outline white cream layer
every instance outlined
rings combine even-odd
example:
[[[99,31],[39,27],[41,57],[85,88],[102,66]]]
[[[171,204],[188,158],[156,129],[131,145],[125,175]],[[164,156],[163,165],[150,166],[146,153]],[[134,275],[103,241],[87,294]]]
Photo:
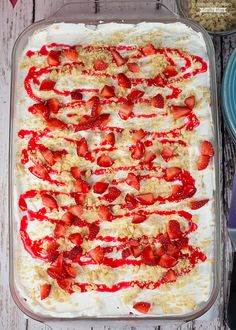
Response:
[[[94,291],[82,294],[74,293],[64,301],[56,301],[49,297],[41,302],[39,295],[40,280],[32,280],[35,276],[34,266],[45,264],[37,260],[32,259],[24,249],[18,236],[15,244],[15,252],[18,263],[16,270],[16,285],[21,297],[27,299],[27,305],[34,313],[56,317],[97,316],[126,316],[130,313],[139,314],[132,308],[132,304],[125,303],[124,296],[128,297],[134,295],[134,302],[141,301],[154,302],[150,315],[182,315],[193,311],[185,304],[185,300],[192,301],[194,306],[204,304],[209,298],[212,289],[213,277],[212,268],[213,256],[213,239],[215,223],[213,192],[215,188],[214,179],[214,170],[212,165],[202,172],[195,171],[193,161],[190,171],[196,180],[197,192],[194,198],[209,198],[213,200],[200,209],[192,212],[199,216],[198,230],[191,235],[190,244],[200,246],[208,258],[206,262],[198,265],[193,272],[177,280],[176,284],[168,284],[156,290],[144,290],[137,293],[135,289],[127,289],[112,293],[99,293]],[[113,33],[121,31],[125,33],[124,44],[129,44],[130,35],[147,35],[155,29],[160,30],[160,40],[163,47],[179,48],[184,47],[189,53],[200,56],[208,63],[206,48],[202,35],[181,23],[169,24],[143,22],[137,25],[112,23],[95,26],[86,26],[82,24],[70,24],[66,23],[54,24],[34,33],[30,38],[24,52],[28,50],[38,51],[43,45],[54,42],[72,45],[77,44],[88,45],[95,36],[105,42]],[[197,139],[204,139],[213,140],[213,128],[211,116],[211,109],[208,99],[204,97],[198,112],[198,117],[201,121],[201,125],[197,129]],[[26,72],[20,70],[18,79],[17,120],[30,116],[27,109],[33,102],[27,95],[23,87],[23,82]],[[26,179],[17,178],[15,182],[14,201],[14,214],[16,221],[16,227],[18,231],[20,215],[17,206],[17,201],[19,194],[26,190],[35,183],[39,183],[38,179],[28,173]],[[202,97],[201,88],[210,89],[209,71],[191,78],[191,82],[186,86],[184,91],[193,90],[197,98]],[[39,232],[39,226],[35,220],[29,227],[32,239],[39,238],[47,233],[51,225],[45,224],[44,229]],[[190,151],[191,159],[196,160],[198,153],[197,140],[196,146],[192,146]],[[171,313],[166,313],[162,305],[157,303],[165,297],[166,303],[170,307]],[[116,118],[112,117],[112,124],[121,124]],[[150,121],[146,120],[143,129],[148,126]],[[210,245],[206,246],[205,241],[212,241]],[[157,90],[153,90],[150,96],[155,95]],[[17,131],[22,128],[20,123],[17,127]],[[119,280],[119,267],[116,271]],[[163,161],[163,166],[167,165]],[[168,119],[166,125],[168,126]]]

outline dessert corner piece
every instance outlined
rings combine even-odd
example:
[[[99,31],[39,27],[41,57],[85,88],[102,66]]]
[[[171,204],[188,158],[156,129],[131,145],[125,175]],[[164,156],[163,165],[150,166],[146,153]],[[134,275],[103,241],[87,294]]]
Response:
[[[114,315],[145,314],[152,315],[181,314],[197,309],[197,303],[188,301],[194,300],[194,291],[190,282],[195,283],[199,263],[208,262],[207,250],[200,236],[203,231],[201,217],[203,210],[210,215],[209,204],[212,198],[204,187],[205,181],[213,172],[214,149],[211,141],[213,135],[205,136],[201,129],[204,120],[211,122],[211,115],[208,111],[204,88],[210,89],[207,84],[208,68],[205,56],[193,53],[176,41],[160,47],[164,37],[171,33],[163,29],[164,25],[160,25],[161,35],[155,27],[137,38],[137,26],[128,26],[126,30],[108,31],[104,38],[98,29],[87,31],[89,43],[85,44],[79,36],[77,44],[71,45],[62,43],[51,42],[36,50],[28,50],[23,58],[24,95],[27,101],[19,116],[28,120],[19,121],[17,142],[21,165],[25,171],[25,177],[18,180],[20,220],[19,230],[23,249],[22,255],[28,257],[37,285],[29,282],[29,288],[23,290],[28,302],[37,300],[46,311],[49,306],[59,316],[60,304],[68,303],[74,315],[97,315],[97,307],[92,311],[86,306],[94,303],[95,292],[100,305],[104,305],[108,293],[112,293],[116,299],[116,307],[113,298],[109,312],[105,306],[102,315]],[[197,279],[196,286],[204,287],[203,281]],[[196,89],[199,76],[202,83]],[[207,233],[207,239],[212,239],[211,233]],[[72,305],[77,298],[78,305]],[[20,269],[21,277],[25,273]]]

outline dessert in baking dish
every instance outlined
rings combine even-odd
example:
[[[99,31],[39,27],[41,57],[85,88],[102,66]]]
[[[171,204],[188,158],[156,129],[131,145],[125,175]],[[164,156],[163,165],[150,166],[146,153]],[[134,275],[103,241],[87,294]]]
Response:
[[[17,182],[14,196],[17,203],[15,213],[19,230],[19,246],[17,252],[17,288],[31,309],[37,313],[63,317],[87,316],[154,315],[181,315],[198,309],[200,305],[208,300],[212,289],[212,274],[214,227],[213,197],[214,185],[213,147],[212,142],[213,136],[210,101],[208,60],[205,44],[201,35],[182,24],[141,23],[137,25],[112,23],[95,26],[61,23],[52,25],[36,32],[30,39],[19,63],[19,84],[17,110],[16,161]]]

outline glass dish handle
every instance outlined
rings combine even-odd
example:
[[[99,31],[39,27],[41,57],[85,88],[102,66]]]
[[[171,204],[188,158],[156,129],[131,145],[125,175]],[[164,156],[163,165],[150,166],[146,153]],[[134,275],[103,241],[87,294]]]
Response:
[[[55,19],[55,21],[60,21],[58,22],[65,21],[63,22],[69,21],[73,22],[74,21],[79,22],[78,17],[88,18],[96,12],[96,1],[88,0],[90,1],[86,1],[82,0],[84,1],[73,2],[62,5],[55,13],[51,15],[48,19]]]
[[[137,318],[136,320],[125,320],[119,319],[121,320],[113,319],[115,320],[108,319],[110,320],[104,319],[90,320],[76,319],[72,320],[66,319],[58,321],[49,321],[44,323],[52,330],[56,330],[60,328],[64,327],[68,330],[80,329],[101,328],[106,327],[110,329],[110,327],[115,329],[120,328],[118,329],[125,328],[123,329],[130,328],[134,328],[138,327],[139,329],[152,330],[160,326],[166,327],[167,325],[171,328],[177,329],[184,324],[188,324],[183,321],[177,321],[171,320],[165,321],[154,319],[154,320]]]
[[[159,19],[166,19],[175,17],[179,16],[170,9],[166,5],[155,0],[149,1],[148,2],[137,0],[116,1],[112,0],[111,1],[105,0],[95,1],[97,0],[91,1],[91,0],[86,2],[82,0],[77,2],[65,4],[50,17],[48,18],[58,21],[72,22],[76,20],[78,23],[78,15],[88,22],[95,19],[100,20],[114,20],[125,21],[126,19],[130,19],[144,21]]]
[[[166,9],[170,15],[170,16],[177,17],[178,17],[178,14],[173,11],[166,5],[162,3],[157,2],[156,5],[157,8],[160,6]]]

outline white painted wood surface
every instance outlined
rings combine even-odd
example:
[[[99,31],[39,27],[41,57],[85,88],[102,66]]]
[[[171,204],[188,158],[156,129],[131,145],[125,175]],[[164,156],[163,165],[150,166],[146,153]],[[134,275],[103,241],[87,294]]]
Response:
[[[33,320],[26,318],[14,304],[10,295],[8,284],[8,211],[7,199],[8,193],[7,185],[8,163],[8,134],[9,112],[10,86],[10,71],[11,53],[13,45],[17,37],[22,30],[33,22],[50,16],[64,4],[73,0],[18,0],[14,10],[9,0],[0,0],[0,135],[0,225],[0,330],[48,330],[49,327]],[[201,321],[197,320],[184,325],[179,328],[182,330],[199,329],[203,330],[220,329],[226,329],[222,322],[225,314],[225,304],[227,300],[228,280],[230,266],[231,246],[227,238],[225,239],[224,264],[225,271],[220,295],[215,305],[216,313],[216,317],[210,321]],[[222,180],[222,197],[224,214],[227,215],[231,196],[231,188],[235,162],[236,158],[236,150],[226,130],[222,120],[221,121],[223,159],[222,168],[223,173]],[[230,54],[236,45],[236,35],[220,38],[214,38],[214,44],[216,49],[217,71],[217,80],[220,88],[222,74]],[[69,329],[85,330],[89,329],[98,330],[147,330],[147,327],[133,327],[122,325],[118,326],[111,323],[99,325],[90,324],[83,326],[70,327]],[[176,5],[174,0],[162,0],[169,8],[176,12]],[[173,330],[178,328],[168,325],[162,326],[152,327],[152,329],[161,330]],[[136,1],[135,6],[144,6],[149,1]],[[91,0],[86,1],[91,8],[95,7],[94,2],[98,2],[98,0]],[[58,324],[55,328],[57,330],[65,330],[69,327]],[[113,6],[118,6],[119,1],[115,1]],[[112,6],[111,2],[107,1],[107,5]]]

